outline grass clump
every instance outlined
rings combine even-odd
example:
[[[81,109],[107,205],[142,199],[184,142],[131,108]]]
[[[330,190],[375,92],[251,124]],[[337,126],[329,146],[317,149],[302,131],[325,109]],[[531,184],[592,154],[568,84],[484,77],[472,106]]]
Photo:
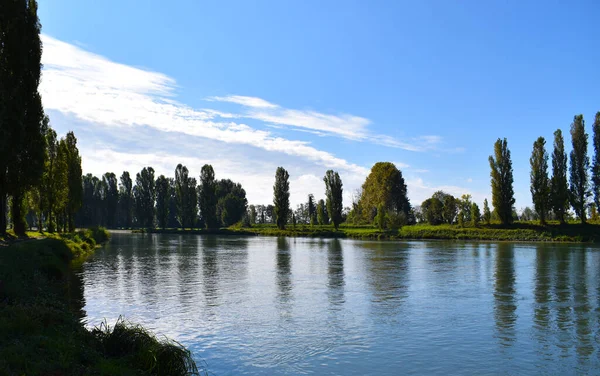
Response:
[[[93,329],[91,333],[98,340],[103,352],[109,357],[116,358],[136,368],[144,371],[146,375],[200,375],[196,365],[191,356],[191,352],[177,342],[166,338],[160,339],[140,325],[130,323],[120,317],[112,328],[105,322]]]

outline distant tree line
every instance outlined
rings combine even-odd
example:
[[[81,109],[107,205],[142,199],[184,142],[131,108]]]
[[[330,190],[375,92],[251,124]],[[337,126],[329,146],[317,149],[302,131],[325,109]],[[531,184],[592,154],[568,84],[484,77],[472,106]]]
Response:
[[[588,135],[585,131],[583,115],[575,116],[570,129],[572,148],[569,159],[565,151],[562,131],[558,128],[554,133],[554,140],[552,156],[552,175],[549,176],[548,154],[544,137],[540,137],[534,142],[530,162],[530,190],[534,209],[527,207],[521,213],[521,220],[539,220],[541,224],[546,224],[548,219],[556,219],[563,225],[570,216],[569,208],[573,209],[574,213],[581,223],[586,223],[588,215],[595,221],[599,220],[598,209],[600,205],[600,112],[597,112],[593,126],[593,146],[595,153],[591,165],[588,155]],[[483,214],[476,203],[471,203],[471,196],[467,194],[458,199],[442,191],[435,192],[432,197],[424,201],[416,212],[417,221],[437,225],[443,223],[477,226],[482,221],[489,224],[492,220],[506,226],[519,218],[514,207],[513,173],[511,157],[506,139],[498,139],[494,145],[494,155],[489,157],[491,172],[492,201],[493,211],[489,208],[487,198],[483,202]]]

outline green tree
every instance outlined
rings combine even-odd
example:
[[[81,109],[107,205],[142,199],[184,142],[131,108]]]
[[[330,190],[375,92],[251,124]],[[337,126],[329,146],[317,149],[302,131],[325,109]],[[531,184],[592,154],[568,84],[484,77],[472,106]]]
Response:
[[[218,226],[217,215],[217,201],[216,193],[215,176],[213,168],[211,165],[206,164],[201,168],[200,183],[200,195],[199,199],[200,207],[200,211],[205,223],[206,228],[215,228]]]
[[[170,190],[170,185],[168,179],[164,175],[160,175],[157,179],[155,184],[156,186],[156,215],[159,228],[166,228],[167,226],[169,215],[169,203],[171,195]]]
[[[557,129],[554,133],[554,141],[552,157],[552,176],[550,184],[550,200],[552,209],[555,215],[562,225],[565,223],[565,215],[568,209],[569,201],[569,194],[567,178],[567,155],[564,149],[564,141],[561,130]]]
[[[376,209],[382,204],[386,211],[402,212],[408,219],[411,209],[410,203],[407,196],[407,188],[401,172],[393,163],[387,162],[378,162],[372,168],[362,187],[362,194],[358,205],[363,209],[364,221],[371,223],[376,213]]]
[[[189,191],[189,172],[186,166],[178,164],[175,171],[175,192],[177,213],[176,216],[181,228],[191,227],[189,216],[189,205],[190,207],[189,199],[191,195]]]
[[[487,197],[485,200],[484,198],[483,209],[483,219],[487,225],[489,225],[491,221],[491,213],[488,202]]]
[[[595,152],[593,161],[592,166],[592,188],[594,199],[595,207],[598,208],[600,207],[600,112],[596,112],[595,119],[593,126],[593,143]]]
[[[107,215],[106,225],[110,228],[116,228],[117,212],[119,199],[118,182],[117,178],[115,174],[111,172],[104,174],[103,179],[107,187],[105,203],[106,207]]]
[[[133,187],[132,180],[128,171],[124,171],[120,178],[120,191],[119,195],[121,203],[121,209],[124,215],[124,228],[131,228],[132,224],[133,197],[132,191]]]
[[[548,175],[548,155],[545,148],[546,141],[543,137],[539,137],[533,144],[533,150],[530,159],[531,172],[530,173],[530,189],[535,210],[537,213],[541,223],[545,224],[548,211],[550,207],[550,185]]]
[[[79,210],[82,205],[83,194],[82,189],[82,174],[81,159],[77,145],[77,140],[73,132],[68,132],[64,140],[65,142],[67,153],[66,152],[67,170],[68,198],[66,210],[66,220],[69,232],[73,232],[75,228],[75,223],[74,219],[75,213]]]
[[[152,228],[154,223],[154,211],[156,195],[156,189],[154,175],[154,169],[151,167],[144,167],[141,172],[136,174],[136,184],[133,190],[136,207],[136,215],[139,226],[147,228]]]
[[[317,220],[319,225],[325,225],[329,223],[329,219],[327,214],[325,202],[322,198],[321,200],[318,201],[317,208]]]
[[[26,192],[41,182],[44,167],[45,151],[45,128],[44,113],[38,88],[41,75],[41,59],[42,49],[40,37],[41,26],[37,14],[37,2],[33,0],[11,1],[3,1],[0,13],[0,191],[0,235],[6,232],[6,194],[12,196],[11,214],[15,233],[19,235],[25,235],[23,203]]]
[[[472,222],[472,203],[471,198],[473,197],[469,194],[463,194],[459,200],[458,201],[459,210],[462,212],[463,218],[464,221],[469,223]]]
[[[289,173],[282,167],[278,167],[276,171],[274,189],[274,213],[277,225],[279,229],[285,229],[285,227],[290,209],[289,198]]]
[[[444,219],[443,214],[443,204],[441,200],[437,197],[432,197],[422,202],[421,207],[422,215],[427,222],[432,225],[438,225],[442,223]]]
[[[332,170],[328,170],[324,176],[326,199],[327,210],[335,229],[337,230],[342,220],[343,200],[343,185],[340,177],[338,173]]]
[[[506,225],[513,222],[512,210],[515,203],[513,185],[513,176],[512,163],[508,147],[506,137],[504,140],[498,139],[494,146],[494,156],[489,156],[489,161],[491,169],[492,202],[495,211],[499,217],[502,224]]]
[[[217,216],[222,226],[227,227],[242,220],[247,210],[247,204],[246,193],[241,184],[240,183],[236,183],[229,179],[222,179],[216,182],[216,187],[215,191],[217,200]]]
[[[386,227],[386,210],[384,205],[380,204],[377,208],[377,213],[374,219],[374,221],[379,229],[383,231]]]
[[[42,180],[41,192],[44,203],[44,208],[46,213],[47,231],[52,232],[56,231],[55,213],[65,207],[68,197],[67,166],[66,158],[59,157],[59,143],[56,133],[53,129],[49,128],[46,136],[47,154],[46,163]]]
[[[257,212],[256,207],[255,205],[251,205],[248,207],[249,211],[249,219],[250,225],[256,224],[257,222]]]
[[[309,219],[311,226],[317,223],[317,210],[316,205],[313,194],[309,194],[308,196],[308,200],[307,204],[308,210]]]
[[[589,178],[588,174],[589,166],[589,159],[587,155],[588,140],[588,136],[585,132],[583,115],[576,115],[571,126],[572,150],[570,154],[570,180],[569,199],[576,214],[583,224],[586,222],[587,199],[591,194],[589,190]]]
[[[471,206],[471,223],[474,227],[478,227],[480,222],[481,217],[481,213],[478,205],[474,202],[473,202]]]

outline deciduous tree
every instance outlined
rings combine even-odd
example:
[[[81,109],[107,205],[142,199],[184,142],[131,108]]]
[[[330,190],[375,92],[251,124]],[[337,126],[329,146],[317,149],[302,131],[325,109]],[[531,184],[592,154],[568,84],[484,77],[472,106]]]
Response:
[[[343,185],[340,177],[338,173],[328,169],[324,177],[327,210],[334,228],[337,230],[342,220],[343,201]]]
[[[533,144],[533,150],[530,159],[530,165],[531,169],[530,174],[530,190],[532,197],[532,201],[541,223],[545,224],[550,205],[550,190],[548,174],[548,155],[545,148],[545,140],[543,137],[539,137]]]
[[[489,161],[491,169],[492,202],[494,209],[504,226],[513,222],[512,210],[515,203],[513,185],[513,174],[511,157],[506,138],[504,140],[498,139],[494,146],[494,156],[490,156]]]
[[[554,133],[554,140],[552,158],[552,177],[550,183],[550,201],[553,212],[562,225],[565,223],[565,213],[567,212],[569,203],[569,194],[567,178],[567,155],[564,149],[564,141],[561,130],[557,129]]]
[[[289,199],[289,173],[282,167],[278,167],[276,171],[274,189],[274,213],[277,225],[279,229],[285,229],[286,224],[290,208]]]
[[[570,179],[569,200],[576,214],[582,223],[586,223],[586,218],[587,202],[588,198],[591,194],[589,190],[589,177],[588,173],[589,167],[589,159],[587,155],[588,140],[588,136],[585,132],[583,115],[575,115],[571,128],[572,150],[570,154]]]

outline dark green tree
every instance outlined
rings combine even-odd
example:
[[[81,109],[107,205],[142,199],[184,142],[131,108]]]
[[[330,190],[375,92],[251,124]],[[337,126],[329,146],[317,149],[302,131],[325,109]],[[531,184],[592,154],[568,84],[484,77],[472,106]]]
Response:
[[[188,178],[188,186],[187,191],[188,197],[186,201],[185,214],[186,220],[190,228],[195,228],[198,218],[198,191],[197,182],[195,178]]]
[[[2,2],[0,13],[0,235],[6,231],[6,195],[12,196],[11,214],[15,233],[19,235],[25,235],[23,204],[26,192],[41,182],[44,167],[45,151],[45,128],[44,113],[38,87],[40,82],[42,46],[40,36],[41,27],[37,14],[37,2],[33,0],[7,0]]]
[[[116,228],[117,215],[119,199],[118,181],[115,173],[110,172],[103,175],[103,180],[107,188],[106,195],[105,203],[107,216],[106,221],[106,226],[110,228]]]
[[[308,206],[308,212],[310,224],[313,225],[317,223],[317,210],[316,205],[313,194],[309,194],[308,197],[307,208]]]
[[[56,212],[62,210],[66,205],[68,197],[67,166],[66,158],[62,158],[59,154],[59,143],[56,132],[50,127],[46,135],[47,155],[45,168],[42,180],[41,193],[44,204],[44,210],[46,214],[47,230],[53,233],[56,229]]]
[[[483,204],[483,219],[487,225],[489,225],[491,221],[491,213],[488,202],[487,198],[485,198]]]
[[[131,228],[132,224],[133,198],[132,190],[133,186],[132,180],[128,171],[124,171],[120,178],[120,191],[119,195],[121,204],[121,209],[124,217],[123,224],[124,228]]]
[[[133,190],[136,209],[136,219],[137,217],[139,227],[153,228],[154,222],[154,211],[156,194],[156,190],[154,174],[154,169],[151,167],[144,167],[141,172],[136,174],[136,184]]]
[[[588,136],[585,132],[583,115],[575,115],[571,128],[572,150],[570,154],[570,179],[569,200],[576,214],[583,224],[586,220],[587,200],[590,195],[588,169],[589,171],[589,159],[587,155],[588,140]]]
[[[189,222],[188,216],[189,211],[185,209],[189,206],[188,200],[189,202],[190,193],[188,192],[189,188],[189,172],[186,166],[181,165],[183,164],[178,164],[175,171],[175,192],[177,213],[176,216],[180,226],[182,228],[190,227],[192,225]]]
[[[75,229],[75,223],[74,219],[75,213],[79,210],[82,205],[82,176],[81,157],[77,145],[77,140],[73,132],[68,132],[65,138],[66,149],[67,167],[68,201],[67,199],[66,218],[69,232],[73,232]]]
[[[289,173],[282,167],[278,167],[275,174],[274,193],[274,214],[277,226],[280,229],[285,229],[290,208],[289,197]]]
[[[340,177],[338,173],[332,170],[328,170],[324,176],[326,200],[327,209],[332,223],[337,231],[339,225],[342,221],[343,201],[343,185]]]
[[[547,214],[550,208],[550,184],[548,176],[548,155],[545,146],[546,141],[543,137],[539,137],[533,144],[533,150],[530,159],[531,172],[530,173],[530,189],[535,210],[542,224],[546,223]]]
[[[595,152],[593,161],[592,166],[592,188],[594,199],[595,207],[600,209],[600,112],[596,112],[595,119],[593,126],[593,143]]]
[[[241,184],[236,183],[229,179],[222,179],[217,181],[215,190],[217,201],[217,206],[216,210],[218,220],[222,226],[227,227],[242,220],[247,210],[247,204],[246,193]]]
[[[249,221],[250,225],[253,225],[257,223],[257,213],[256,206],[254,205],[250,205],[248,208],[249,214],[248,212]]]
[[[554,141],[552,157],[552,177],[550,183],[550,201],[553,212],[562,225],[565,223],[565,215],[568,209],[569,203],[569,194],[567,176],[567,155],[564,149],[564,141],[561,130],[557,129],[554,133]]]
[[[216,193],[215,176],[213,168],[211,165],[206,164],[201,168],[200,183],[200,195],[199,199],[200,207],[200,211],[205,223],[206,228],[214,228],[218,227],[217,212],[217,200]]]
[[[319,225],[324,225],[329,223],[329,220],[327,215],[325,201],[322,199],[318,201],[317,208],[317,221]]]
[[[456,218],[458,211],[458,204],[457,199],[453,196],[448,194],[444,197],[443,204],[443,218],[445,222],[449,224],[453,224]]]
[[[491,169],[492,202],[494,209],[503,225],[511,224],[513,220],[512,212],[514,203],[515,203],[513,185],[513,176],[512,163],[508,147],[506,137],[504,140],[498,139],[494,146],[494,156],[490,156],[489,161]]]
[[[478,205],[474,202],[473,202],[471,206],[471,223],[474,227],[478,227],[480,222],[481,217],[481,213]]]
[[[422,214],[425,219],[429,224],[434,225],[438,225],[442,223],[444,218],[443,217],[443,204],[441,200],[437,197],[433,197],[426,200],[421,204],[421,208]]]
[[[169,215],[169,204],[171,196],[169,180],[163,175],[160,175],[156,181],[156,215],[159,228],[166,228],[167,226]]]

